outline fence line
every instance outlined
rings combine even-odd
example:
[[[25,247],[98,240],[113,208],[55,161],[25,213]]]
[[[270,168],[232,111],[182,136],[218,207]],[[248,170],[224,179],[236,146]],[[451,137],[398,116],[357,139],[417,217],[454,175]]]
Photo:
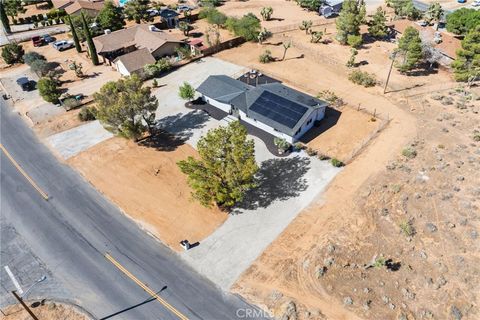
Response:
[[[267,30],[274,34],[292,31],[298,30],[300,25],[302,25],[299,23],[295,23],[293,24],[289,24],[289,25],[273,27]],[[325,21],[325,19],[318,19],[316,20],[312,20],[312,27],[316,27],[320,26],[329,25],[335,23],[335,19],[331,20]]]

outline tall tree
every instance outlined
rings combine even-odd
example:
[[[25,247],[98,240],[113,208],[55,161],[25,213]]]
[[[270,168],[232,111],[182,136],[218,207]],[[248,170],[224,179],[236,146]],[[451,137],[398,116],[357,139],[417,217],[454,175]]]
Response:
[[[418,30],[413,27],[409,26],[405,30],[402,36],[399,41],[397,51],[402,57],[402,63],[398,64],[397,67],[401,72],[406,72],[414,69],[423,58],[422,43]]]
[[[201,204],[208,207],[214,204],[223,209],[228,209],[244,198],[246,192],[255,186],[255,175],[258,169],[255,159],[254,142],[250,139],[247,140],[247,130],[241,125],[239,121],[231,122],[228,127],[221,127],[211,130],[198,141],[197,148],[200,158],[199,160],[189,156],[186,160],[178,161],[179,169],[188,176],[188,181],[193,190],[192,194],[195,199],[199,200]]]
[[[13,64],[23,62],[24,50],[22,46],[16,43],[12,42],[13,43],[9,43],[2,47],[2,50],[1,55],[6,64]]]
[[[376,38],[383,38],[387,35],[388,31],[388,27],[386,25],[387,20],[385,15],[385,11],[381,8],[383,7],[378,7],[370,22],[369,23],[368,31],[370,35]]]
[[[182,86],[179,87],[179,97],[184,100],[192,101],[194,99],[195,95],[195,90],[193,87],[193,86],[186,82],[184,82]]]
[[[419,19],[422,15],[422,12],[415,7],[412,0],[387,0],[385,1],[388,7],[392,7],[393,8],[396,15],[400,17],[405,17],[409,19],[410,20],[415,20]]]
[[[457,51],[457,59],[451,64],[454,69],[454,73],[456,81],[468,82],[470,83],[476,80],[480,79],[480,25],[477,25],[474,29],[470,30],[462,41],[462,49]]]
[[[347,40],[349,35],[353,35],[357,36],[360,35],[360,26],[365,22],[366,10],[364,0],[346,0],[343,4],[339,16],[336,21],[337,33],[337,40],[342,44],[347,44]]]
[[[438,30],[439,24],[441,20],[444,13],[444,11],[442,7],[439,2],[433,2],[435,3],[431,3],[429,7],[425,13],[425,19],[429,24],[432,23],[436,23],[436,30]]]
[[[142,87],[142,81],[136,74],[119,80],[116,82],[111,81],[102,86],[99,92],[94,94],[94,98],[97,105],[98,112],[97,117],[105,128],[117,135],[127,138],[137,140],[141,137],[146,128],[144,122],[151,133],[155,116],[155,112],[158,106],[158,102],[156,97],[152,95],[150,87]]]
[[[106,0],[103,7],[97,16],[97,20],[103,29],[109,29],[112,31],[122,29],[125,24],[121,8],[115,5],[112,0]]]
[[[39,92],[40,95],[45,101],[53,103],[57,103],[59,98],[61,95],[61,93],[59,89],[58,84],[55,80],[49,77],[43,77],[38,81],[37,85]]]
[[[75,46],[77,52],[81,54],[82,50],[78,36],[76,30],[76,28],[70,16],[71,15],[66,15],[66,18],[70,27],[73,39]]]
[[[464,35],[477,26],[480,25],[480,10],[471,9],[467,8],[463,8],[456,10],[452,13],[448,14],[446,19],[447,31],[451,32],[458,35]]]
[[[5,13],[12,18],[12,21],[19,13],[23,13],[27,12],[23,5],[22,0],[9,0],[3,2],[5,7]]]
[[[149,22],[153,21],[153,18],[147,10],[150,9],[150,0],[129,0],[124,7],[124,12],[129,20],[134,20],[138,24],[142,22]]]
[[[85,16],[83,12],[81,12],[81,15],[83,26],[85,33],[87,43],[89,50],[90,57],[94,65],[98,65],[99,63],[97,52],[89,29],[87,23],[85,19]]]
[[[5,5],[3,1],[0,1],[0,19],[3,26],[7,34],[11,33],[11,30],[9,21],[5,10]]]

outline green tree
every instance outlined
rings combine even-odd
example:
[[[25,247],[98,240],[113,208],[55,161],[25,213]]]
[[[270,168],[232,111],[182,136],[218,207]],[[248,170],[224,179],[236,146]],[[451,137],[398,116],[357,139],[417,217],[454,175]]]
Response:
[[[67,14],[66,19],[70,27],[73,39],[75,46],[77,52],[81,54],[82,50],[78,36],[76,30],[76,28],[69,14],[68,16]]]
[[[438,30],[438,25],[441,20],[444,13],[444,11],[442,7],[439,2],[433,2],[435,3],[431,3],[429,7],[425,13],[425,19],[429,24],[434,23],[436,23],[436,30]]]
[[[416,68],[418,64],[423,59],[422,42],[418,30],[413,27],[409,26],[405,30],[402,36],[399,41],[397,52],[401,55],[402,59],[402,63],[397,64],[397,68],[402,72],[406,72]]]
[[[227,19],[226,24],[227,28],[237,36],[241,36],[247,41],[251,41],[258,40],[258,35],[260,32],[261,28],[260,24],[260,20],[252,13],[248,13],[238,20],[238,18],[230,17]]]
[[[199,14],[199,18],[206,19],[209,24],[213,24],[217,26],[218,27],[222,27],[224,26],[226,22],[228,17],[223,13],[213,7],[206,7],[201,10]]]
[[[366,12],[364,0],[346,0],[343,4],[339,16],[336,21],[337,33],[337,40],[342,44],[347,44],[348,36],[351,35],[360,35],[360,27],[365,21]]]
[[[296,0],[297,4],[301,6],[303,8],[305,8],[311,11],[316,11],[317,13],[319,9],[321,5],[322,5],[326,2],[323,0]]]
[[[356,63],[355,61],[357,54],[358,56],[358,51],[354,48],[352,48],[351,51],[351,55],[349,59],[346,64],[346,66],[350,68],[355,67]]]
[[[181,21],[178,26],[179,30],[180,30],[185,34],[183,35],[188,36],[189,34],[189,32],[191,27],[189,23],[184,21]]]
[[[386,3],[388,7],[392,7],[393,8],[396,15],[400,17],[405,17],[411,20],[417,20],[422,16],[422,12],[415,7],[412,0],[386,0]]]
[[[37,85],[39,92],[40,95],[45,101],[53,103],[58,103],[58,100],[61,94],[61,93],[58,87],[58,83],[53,79],[49,77],[43,77],[38,81]]]
[[[89,50],[90,57],[94,65],[98,65],[99,63],[97,52],[89,29],[86,21],[84,13],[82,11],[81,15],[87,43]]]
[[[0,20],[7,34],[11,33],[10,23],[9,22],[5,9],[5,5],[3,1],[0,1]]]
[[[138,24],[142,22],[150,22],[154,20],[147,11],[150,7],[150,0],[130,0],[125,4],[124,8],[124,12],[129,20],[134,20]]]
[[[103,29],[109,29],[112,31],[122,29],[125,24],[121,8],[115,5],[112,0],[106,0],[103,7],[96,18],[99,23]]]
[[[197,148],[200,158],[199,160],[190,157],[177,163],[181,171],[188,176],[188,181],[193,190],[192,194],[195,199],[199,200],[202,205],[209,207],[214,204],[223,209],[228,209],[243,199],[247,191],[255,187],[255,175],[258,169],[255,159],[254,142],[250,139],[247,140],[247,130],[241,125],[239,121],[231,122],[226,128],[222,126],[218,128],[210,130],[197,144]]]
[[[34,51],[30,51],[32,52],[27,52],[23,57],[23,59],[24,63],[30,66],[31,66],[32,63],[37,60],[41,60],[46,61],[46,58],[42,55]]]
[[[184,82],[182,86],[179,87],[179,97],[184,100],[192,101],[194,99],[195,95],[195,89],[189,83],[185,82]]]
[[[313,25],[313,22],[310,20],[303,20],[299,27],[300,30],[304,30],[306,34],[309,34]]]
[[[9,0],[3,2],[5,9],[5,13],[12,18],[12,21],[20,13],[25,13],[26,11],[22,3],[22,0]]]
[[[464,35],[477,26],[480,25],[480,10],[463,8],[456,10],[452,13],[448,14],[446,18],[447,31],[451,32],[458,35]]]
[[[94,97],[97,107],[97,117],[105,128],[117,135],[127,138],[137,140],[146,130],[144,123],[151,134],[155,117],[155,112],[158,106],[157,98],[151,94],[151,87],[142,87],[142,80],[136,75],[128,77],[123,78],[115,82],[111,81],[102,86],[99,92],[95,93]]]
[[[263,20],[267,21],[270,20],[273,13],[273,8],[271,7],[264,7],[261,9],[261,13],[260,13],[263,19]]]
[[[386,25],[387,20],[385,15],[385,11],[381,8],[383,7],[378,7],[375,13],[372,17],[372,19],[369,23],[368,31],[370,35],[376,38],[384,38],[388,33],[388,28]]]
[[[360,35],[348,35],[347,38],[347,44],[352,47],[357,49],[360,48],[363,42],[362,36]]]
[[[480,79],[480,25],[477,25],[474,29],[470,30],[462,41],[462,49],[457,51],[457,56],[456,60],[451,64],[454,69],[454,76],[457,81],[467,82],[471,83],[473,81]]]
[[[23,62],[24,50],[22,46],[16,43],[12,42],[7,44],[3,46],[1,55],[6,64],[11,64],[19,63]]]

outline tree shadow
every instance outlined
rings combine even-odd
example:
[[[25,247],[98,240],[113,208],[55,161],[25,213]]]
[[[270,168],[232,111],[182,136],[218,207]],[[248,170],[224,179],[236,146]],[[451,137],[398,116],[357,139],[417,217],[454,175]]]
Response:
[[[240,214],[242,209],[253,210],[260,208],[266,208],[276,201],[284,201],[297,196],[302,192],[306,190],[308,186],[307,181],[304,176],[310,169],[310,158],[297,156],[292,158],[280,158],[270,159],[263,162],[256,177],[257,187],[247,192],[243,200],[232,209],[231,214]]]
[[[392,259],[388,259],[386,262],[386,268],[392,271],[398,271],[401,267],[401,262],[393,262],[393,260]]]
[[[177,148],[185,143],[185,140],[163,130],[158,129],[154,129],[151,135],[145,138],[138,141],[138,145],[142,146],[156,149],[158,151],[173,151],[177,149]]]
[[[181,140],[184,142],[193,136],[193,130],[200,129],[204,127],[206,122],[210,119],[209,115],[202,111],[198,110],[194,110],[185,114],[183,113],[178,113],[174,115],[164,117],[160,119],[156,122],[155,127],[161,130],[167,131],[176,136],[176,138]]]

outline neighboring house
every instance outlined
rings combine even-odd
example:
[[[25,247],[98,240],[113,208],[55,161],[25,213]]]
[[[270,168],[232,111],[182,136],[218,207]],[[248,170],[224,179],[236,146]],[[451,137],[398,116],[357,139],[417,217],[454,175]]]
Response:
[[[64,9],[68,15],[73,15],[80,14],[82,11],[91,16],[96,16],[104,6],[104,0],[52,0],[54,7],[58,9]]]
[[[167,8],[166,9],[162,9],[159,13],[159,15],[164,22],[166,23],[168,29],[169,28],[175,28],[178,26],[179,22],[179,13],[171,9]]]
[[[144,76],[144,66],[148,64],[154,64],[156,61],[152,55],[147,48],[143,48],[126,54],[116,58],[113,62],[117,71],[121,73],[124,76],[129,76],[133,74],[136,74],[140,76]]]
[[[319,14],[324,16],[328,18],[329,17],[333,15],[337,14],[341,11],[344,0],[326,0],[323,5],[320,6],[319,10]]]
[[[182,45],[184,41],[166,32],[157,29],[153,26],[146,24],[140,24],[132,27],[111,32],[107,30],[106,34],[93,38],[97,53],[106,61],[110,64],[118,57],[145,47],[151,55],[156,59],[166,56],[170,56],[175,54],[177,48]]]
[[[461,48],[461,41],[450,33],[437,31],[432,27],[429,26],[425,27],[420,26],[418,23],[404,19],[398,20],[392,22],[391,28],[397,33],[402,34],[409,25],[417,29],[423,42],[432,44],[433,48],[443,57],[437,62],[444,65],[449,65],[452,61],[456,59],[456,51]],[[436,37],[442,41],[439,43],[435,43]]]
[[[196,56],[197,55],[202,54],[203,50],[204,50],[208,47],[203,44],[203,41],[204,40],[196,38],[198,39],[193,39],[188,41],[188,46],[189,44],[190,48],[192,56]]]
[[[254,87],[224,75],[214,75],[207,78],[197,89],[204,101],[232,115],[277,137],[283,138],[290,143],[296,142],[313,126],[315,122],[323,119],[328,103],[278,83],[263,84]]]

